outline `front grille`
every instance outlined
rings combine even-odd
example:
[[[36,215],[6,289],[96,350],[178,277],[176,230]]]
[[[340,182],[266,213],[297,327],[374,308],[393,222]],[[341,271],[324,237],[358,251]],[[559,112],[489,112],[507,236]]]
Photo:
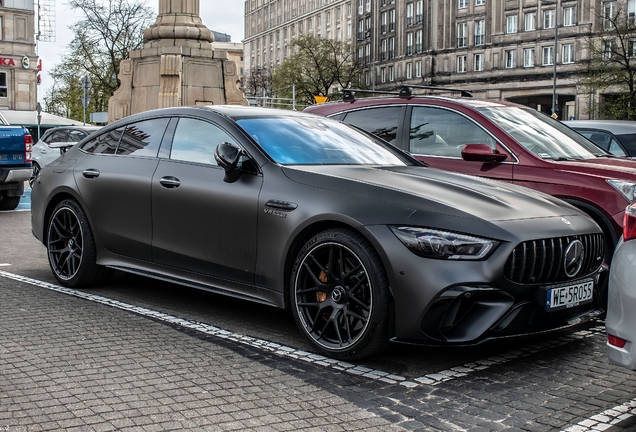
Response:
[[[510,281],[518,283],[533,283],[558,282],[571,279],[564,271],[564,256],[566,249],[571,242],[578,239],[582,242],[584,254],[583,261],[580,271],[574,277],[580,278],[593,273],[602,265],[604,254],[604,242],[602,234],[589,234],[556,238],[527,241],[520,244],[515,248],[509,257],[504,268],[504,275]]]

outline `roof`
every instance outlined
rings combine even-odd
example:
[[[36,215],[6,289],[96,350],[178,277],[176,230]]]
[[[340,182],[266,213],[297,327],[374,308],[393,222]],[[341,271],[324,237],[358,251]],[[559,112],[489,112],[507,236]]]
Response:
[[[26,111],[4,110],[0,110],[0,112],[9,123],[11,125],[20,125],[28,127],[37,127],[38,123],[37,118],[37,111]],[[42,117],[40,125],[42,127],[68,126],[73,125],[82,125],[84,123],[47,113],[43,112],[41,114]]]
[[[573,121],[565,121],[564,124],[574,129],[595,129],[608,131],[616,135],[629,134],[636,134],[636,121],[618,120],[575,120]]]

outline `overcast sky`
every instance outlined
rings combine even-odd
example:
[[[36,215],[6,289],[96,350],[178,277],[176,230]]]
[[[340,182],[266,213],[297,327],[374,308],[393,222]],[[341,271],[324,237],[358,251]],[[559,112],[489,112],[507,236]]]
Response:
[[[40,42],[38,48],[39,57],[43,62],[42,84],[39,86],[38,101],[42,102],[44,94],[52,84],[51,79],[47,73],[51,68],[57,64],[71,41],[71,33],[68,27],[77,21],[79,16],[68,6],[68,0],[55,0],[56,8],[56,42]],[[204,24],[212,30],[231,35],[233,42],[240,42],[244,36],[244,0],[200,0],[201,18]],[[158,9],[159,0],[146,0],[148,4]]]

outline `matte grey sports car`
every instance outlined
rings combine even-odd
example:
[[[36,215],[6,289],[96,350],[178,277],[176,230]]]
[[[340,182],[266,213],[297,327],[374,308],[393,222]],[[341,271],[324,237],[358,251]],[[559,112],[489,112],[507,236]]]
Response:
[[[598,278],[603,270],[604,243],[600,228],[589,218],[559,199],[504,183],[431,169],[388,144],[340,122],[304,113],[249,107],[215,106],[163,109],[135,115],[112,124],[77,144],[37,175],[32,192],[32,230],[46,247],[54,276],[65,286],[86,287],[104,280],[113,268],[291,309],[300,330],[319,351],[337,358],[354,359],[380,352],[389,340],[420,343],[474,344],[490,338],[544,331],[578,323],[599,314]]]

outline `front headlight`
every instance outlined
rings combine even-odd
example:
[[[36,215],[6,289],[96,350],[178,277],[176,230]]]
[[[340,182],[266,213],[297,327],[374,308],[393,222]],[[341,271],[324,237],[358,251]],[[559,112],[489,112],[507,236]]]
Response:
[[[607,182],[623,195],[628,201],[630,203],[634,202],[636,198],[635,194],[636,186],[636,182],[620,180],[616,179],[608,179]]]
[[[388,226],[392,231],[407,248],[417,255],[427,258],[451,260],[478,260],[486,257],[491,251],[495,249],[499,242],[492,240],[449,232],[417,227],[399,226]]]

